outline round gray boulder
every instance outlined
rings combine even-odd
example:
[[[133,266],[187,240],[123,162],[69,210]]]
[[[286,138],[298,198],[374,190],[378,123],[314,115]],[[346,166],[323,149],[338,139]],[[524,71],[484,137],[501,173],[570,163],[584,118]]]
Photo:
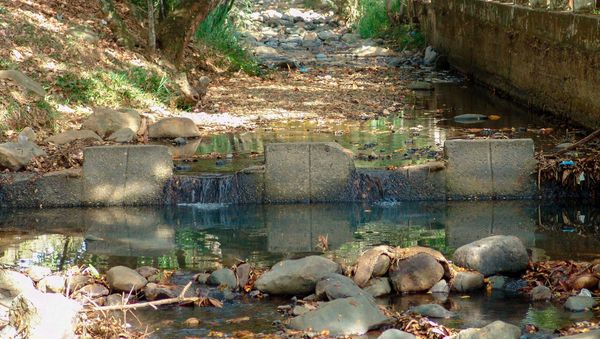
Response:
[[[147,280],[136,271],[130,268],[123,266],[116,266],[108,270],[107,275],[107,281],[110,287],[115,290],[121,291],[128,292],[132,290],[137,291],[143,288],[147,284]]]
[[[390,271],[390,279],[395,290],[399,293],[427,291],[438,282],[444,276],[444,269],[440,263],[431,255],[424,253],[419,253],[407,259],[399,261],[391,266]]]
[[[503,272],[519,272],[524,271],[527,267],[529,259],[526,249],[520,239],[514,236],[507,236],[499,235],[485,238],[460,247],[455,252],[453,256],[453,261],[456,265],[480,272],[485,276]]]
[[[207,285],[218,286],[225,286],[231,289],[235,289],[237,285],[237,279],[235,273],[231,270],[226,268],[222,268],[215,271],[211,273],[207,280]]]

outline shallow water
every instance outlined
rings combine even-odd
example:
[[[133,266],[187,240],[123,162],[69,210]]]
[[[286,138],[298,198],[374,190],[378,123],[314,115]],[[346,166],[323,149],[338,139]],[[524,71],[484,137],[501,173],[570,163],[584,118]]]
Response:
[[[353,151],[357,157],[356,167],[380,167],[418,164],[434,159],[446,139],[456,137],[501,135],[512,138],[532,138],[538,149],[548,149],[556,144],[556,132],[542,133],[541,129],[554,127],[535,114],[511,102],[495,96],[491,92],[473,85],[457,83],[441,83],[436,85],[435,91],[415,92],[408,108],[392,113],[386,117],[362,121],[329,121],[316,119],[304,121],[279,121],[249,132],[216,134],[197,140],[191,140],[189,144],[182,147],[173,147],[173,153],[180,157],[217,153],[222,155],[222,159],[200,159],[194,162],[178,163],[187,167],[182,173],[222,172],[234,172],[250,166],[262,164],[264,160],[263,149],[265,144],[279,142],[323,142],[334,141]],[[453,117],[464,114],[498,115],[500,120],[484,120],[468,124],[456,122]]]
[[[558,207],[523,201],[487,202],[399,203],[296,205],[192,205],[167,208],[133,208],[63,209],[0,211],[0,263],[21,265],[42,264],[56,269],[75,264],[91,264],[102,270],[121,264],[131,266],[152,265],[167,269],[178,269],[185,274],[176,277],[183,285],[192,272],[211,270],[219,265],[230,266],[240,258],[259,266],[269,266],[281,259],[299,257],[319,252],[318,236],[327,236],[331,257],[351,264],[361,251],[371,245],[386,244],[404,247],[418,245],[434,247],[449,256],[459,246],[493,234],[509,234],[518,236],[532,252],[533,260],[558,259],[585,260],[600,258],[600,240],[597,236],[600,223],[600,208],[583,204]],[[277,305],[289,303],[289,299],[268,299],[259,302],[239,295],[233,301],[226,301],[224,308],[169,308],[159,311],[149,310],[139,311],[139,317],[160,337],[206,336],[211,330],[229,333],[239,330],[259,332],[274,332],[271,322],[282,319],[275,309]],[[449,325],[460,327],[478,326],[499,319],[517,324],[533,323],[544,329],[553,330],[577,319],[597,319],[598,314],[588,313],[572,314],[564,311],[560,305],[547,304],[533,304],[521,297],[506,298],[497,292],[472,296],[466,299],[454,294],[448,301],[438,301],[459,313],[459,318],[443,321]],[[399,310],[424,302],[431,302],[432,295],[413,295],[380,299],[380,303],[389,303]],[[202,321],[199,328],[189,329],[182,322],[193,315]],[[226,321],[248,315],[251,319],[235,325]]]

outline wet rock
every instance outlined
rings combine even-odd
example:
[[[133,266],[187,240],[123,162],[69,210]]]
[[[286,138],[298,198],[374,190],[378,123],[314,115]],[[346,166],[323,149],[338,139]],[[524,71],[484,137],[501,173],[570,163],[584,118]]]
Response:
[[[431,83],[423,81],[413,81],[407,85],[407,88],[412,90],[421,91],[429,91],[434,89],[434,85]]]
[[[521,330],[516,326],[500,321],[495,321],[480,329],[475,328],[471,328],[460,331],[456,338],[457,339],[519,339],[521,335]]]
[[[455,291],[462,292],[466,292],[483,288],[484,278],[482,274],[478,272],[458,272],[452,282],[452,287]]]
[[[134,131],[127,127],[118,130],[111,134],[107,139],[107,140],[112,141],[119,143],[129,143],[133,141],[136,134]]]
[[[292,313],[294,316],[298,316],[306,313],[310,311],[307,307],[303,306],[294,306],[292,310]]]
[[[367,284],[364,288],[364,291],[374,297],[377,297],[390,294],[392,290],[392,288],[388,278],[386,277],[379,278],[372,278]]]
[[[0,294],[4,295],[8,297],[14,297],[24,292],[35,290],[32,280],[28,277],[21,273],[5,269],[0,269]]]
[[[50,268],[39,266],[31,266],[25,270],[25,273],[36,283],[46,276],[50,275],[52,273]]]
[[[552,295],[552,294],[551,290],[547,287],[543,285],[538,285],[540,286],[537,286],[531,290],[531,296],[533,301],[543,301],[551,299]]]
[[[150,138],[159,138],[196,137],[200,136],[200,132],[195,124],[191,119],[187,118],[172,117],[163,119],[149,126],[148,134]]]
[[[112,289],[125,292],[136,291],[140,290],[147,284],[147,280],[137,272],[134,270],[124,266],[116,266],[110,269],[109,269],[106,275],[107,281],[109,285]]]
[[[410,308],[410,311],[414,313],[421,314],[421,315],[433,318],[451,318],[457,315],[453,312],[449,311],[440,305],[436,304],[424,304]]]
[[[273,294],[307,294],[313,292],[318,280],[330,273],[340,273],[340,266],[336,263],[326,258],[319,256],[309,256],[304,258],[295,260],[285,260],[276,264],[268,271],[263,274],[255,283],[255,287],[261,291]]]
[[[208,279],[210,276],[210,274],[208,273],[198,273],[197,275],[196,273],[194,280],[195,280],[200,284],[207,284]]]
[[[70,143],[76,140],[83,140],[90,139],[99,141],[103,141],[101,137],[93,131],[89,130],[70,130],[47,138],[44,142],[51,143],[58,145],[62,145]]]
[[[200,325],[200,321],[198,318],[192,317],[187,319],[186,319],[183,324],[184,326],[189,327],[196,327]]]
[[[173,289],[166,286],[155,284],[157,283],[147,283],[143,290],[145,298],[150,301],[162,299],[171,298],[177,297],[177,293]]]
[[[337,273],[330,273],[320,279],[317,283],[315,289],[315,293],[319,299],[333,300],[343,298],[361,296],[365,296],[368,294],[357,286],[352,279]]]
[[[572,296],[568,298],[564,305],[567,310],[574,312],[580,312],[593,309],[592,308],[596,305],[595,298],[587,296],[583,296],[577,295],[579,296]]]
[[[485,276],[491,275],[502,272],[519,272],[524,271],[527,267],[529,259],[526,249],[520,239],[514,236],[507,236],[499,235],[485,238],[466,245],[462,246],[456,250],[453,256],[453,260],[456,265],[481,272]]]
[[[431,293],[442,294],[447,294],[450,292],[450,288],[446,281],[447,280],[441,280],[433,286],[430,290]]]
[[[0,79],[9,79],[18,85],[25,88],[30,91],[38,95],[42,98],[46,96],[46,92],[40,83],[32,79],[18,70],[0,70]]]
[[[386,275],[389,269],[391,262],[391,260],[389,256],[385,255],[380,255],[377,259],[373,268],[372,276],[375,277],[380,277]]]
[[[15,171],[19,170],[29,164],[34,157],[39,156],[46,156],[45,152],[35,144],[30,141],[23,141],[17,142],[9,142],[0,144],[0,169],[6,168]]]
[[[160,272],[159,269],[153,267],[147,266],[143,266],[136,268],[136,272],[142,276],[143,277],[147,279],[151,276],[158,274]]]
[[[242,288],[248,283],[250,274],[251,268],[250,264],[246,263],[245,263],[238,266],[237,267],[235,273],[237,279],[238,287]]]
[[[506,276],[495,275],[490,277],[489,276],[488,280],[494,290],[504,290],[508,282]]]
[[[112,306],[123,305],[123,296],[120,294],[111,294],[106,297],[105,305],[108,306]]]
[[[222,268],[212,272],[207,280],[207,285],[220,286],[225,286],[231,289],[235,289],[237,285],[237,279],[235,273],[231,270],[226,268]]]
[[[427,291],[443,277],[444,273],[444,269],[436,259],[428,254],[420,253],[406,259],[399,261],[391,266],[390,271],[390,278],[395,290],[399,293]]]
[[[64,293],[66,284],[66,280],[63,276],[51,275],[43,278],[38,282],[37,287],[41,292],[48,293]]]
[[[59,294],[48,294],[34,290],[21,294],[15,298],[11,304],[9,311],[9,322],[11,326],[18,328],[22,336],[31,339],[54,338],[75,338],[75,331],[77,323],[79,311],[82,309],[82,305]]]
[[[86,295],[89,298],[95,298],[109,295],[109,291],[104,285],[98,284],[91,284],[83,287],[76,292],[76,296]]]
[[[382,313],[374,302],[370,298],[364,297],[350,297],[327,302],[317,309],[313,310],[294,318],[289,321],[289,325],[292,329],[301,330],[309,330],[318,332],[325,331],[329,331],[329,334],[334,336],[347,335],[361,335],[365,333],[370,329],[382,324],[387,321],[387,317]]]
[[[413,334],[396,329],[389,329],[385,331],[376,339],[416,339],[416,338]]]
[[[428,46],[425,51],[425,54],[423,60],[423,64],[426,66],[433,66],[438,56],[438,54],[432,46]]]
[[[94,108],[93,114],[86,118],[82,125],[82,129],[90,130],[96,132],[99,136],[104,137],[112,134],[122,129],[127,128],[131,129],[135,134],[139,130],[141,122],[141,116],[135,109],[123,108],[117,110],[106,108]]]

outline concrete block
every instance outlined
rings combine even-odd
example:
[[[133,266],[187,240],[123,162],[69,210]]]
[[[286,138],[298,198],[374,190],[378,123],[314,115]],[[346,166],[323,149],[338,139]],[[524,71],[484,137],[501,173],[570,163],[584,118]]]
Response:
[[[534,156],[534,144],[532,139],[513,139],[509,140],[490,140],[493,193],[496,197],[529,197],[533,195],[536,189],[532,175],[535,171],[536,163]]]
[[[330,142],[326,143],[310,143],[310,196],[311,202],[327,202],[345,200],[348,195],[348,186],[350,178],[355,168],[353,159],[344,149],[343,147],[336,143]]]
[[[422,165],[412,166],[406,167],[409,189],[410,187],[409,195],[407,200],[446,200],[446,177],[445,166],[439,162],[432,162]]]
[[[490,140],[449,140],[445,142],[445,151],[447,160],[446,181],[446,188],[448,196],[452,198],[462,198],[472,196],[493,196],[492,173],[490,147]]]
[[[172,174],[172,160],[170,154],[165,146],[153,145],[145,145],[143,146],[109,146],[91,147],[84,149],[83,184],[83,198],[87,204],[96,205],[145,205],[160,204],[164,186]]]
[[[268,202],[310,202],[310,144],[306,143],[278,143],[265,145],[265,200]]]

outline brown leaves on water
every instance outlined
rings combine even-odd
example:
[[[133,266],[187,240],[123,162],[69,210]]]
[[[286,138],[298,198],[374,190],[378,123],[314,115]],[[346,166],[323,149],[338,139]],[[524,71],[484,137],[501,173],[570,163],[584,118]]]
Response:
[[[584,288],[592,290],[597,290],[598,283],[600,278],[599,273],[593,271],[594,264],[586,262],[562,261],[547,261],[543,262],[538,262],[530,263],[530,266],[523,278],[527,281],[529,286],[523,290],[527,292],[539,285],[543,285],[550,288],[557,299],[564,299]]]
[[[412,334],[419,338],[436,339],[441,339],[456,334],[456,330],[447,327],[430,320],[426,317],[411,313],[397,313],[397,312],[391,315],[396,321],[393,327]]]

